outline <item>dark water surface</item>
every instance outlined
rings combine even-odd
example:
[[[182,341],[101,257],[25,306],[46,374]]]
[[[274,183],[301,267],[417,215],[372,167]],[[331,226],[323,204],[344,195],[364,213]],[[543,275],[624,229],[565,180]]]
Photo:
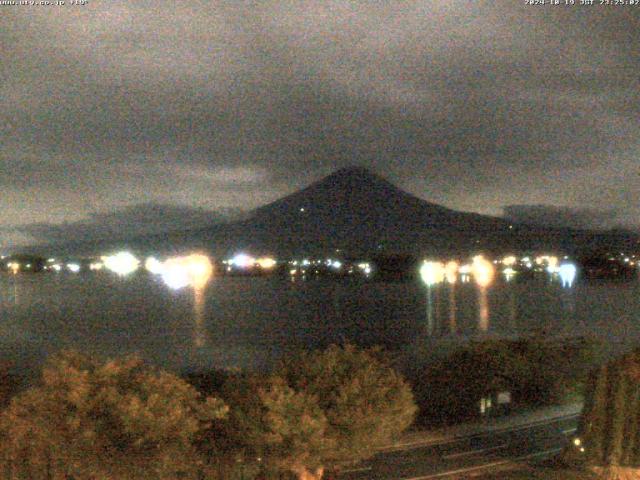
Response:
[[[157,278],[140,273],[122,279],[107,273],[73,275],[69,274],[18,275],[0,274],[0,339],[3,359],[12,361],[17,368],[30,368],[38,365],[47,354],[69,347],[105,355],[137,352],[155,364],[175,370],[228,366],[255,367],[268,363],[290,349],[309,348],[345,341],[367,346],[378,344],[407,353],[442,350],[471,338],[486,336],[511,336],[543,331],[552,335],[592,334],[603,339],[611,352],[622,351],[640,342],[640,282],[578,283],[569,290],[545,279],[506,283],[499,282],[486,290],[487,313],[482,315],[482,292],[472,283],[457,283],[454,288],[444,285],[432,288],[430,322],[426,288],[417,282],[391,283],[324,279],[293,282],[287,279],[226,277],[213,279],[199,299],[190,288],[173,292]]]

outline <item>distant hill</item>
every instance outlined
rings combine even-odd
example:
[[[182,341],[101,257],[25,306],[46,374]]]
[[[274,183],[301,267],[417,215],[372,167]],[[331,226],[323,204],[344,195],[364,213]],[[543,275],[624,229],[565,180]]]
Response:
[[[545,227],[514,223],[505,219],[452,210],[421,199],[401,190],[383,178],[361,167],[352,167],[339,170],[301,190],[251,212],[241,221],[215,224],[202,228],[134,238],[125,240],[70,244],[50,248],[60,251],[88,254],[123,247],[145,252],[157,251],[165,253],[187,249],[203,249],[217,255],[226,255],[245,249],[257,254],[271,254],[280,256],[324,254],[338,250],[341,254],[355,256],[385,254],[440,255],[467,254],[480,251],[491,252],[557,250],[574,253],[590,250],[600,250],[639,247],[639,236],[626,232],[599,232]]]

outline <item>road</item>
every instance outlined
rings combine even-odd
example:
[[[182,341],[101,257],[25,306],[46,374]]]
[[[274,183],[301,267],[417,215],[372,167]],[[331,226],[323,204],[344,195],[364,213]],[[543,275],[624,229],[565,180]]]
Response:
[[[579,415],[568,415],[524,425],[437,442],[407,445],[382,451],[373,458],[341,473],[338,478],[342,480],[419,480],[444,479],[484,472],[506,467],[517,462],[539,460],[557,453],[565,446],[575,432]]]

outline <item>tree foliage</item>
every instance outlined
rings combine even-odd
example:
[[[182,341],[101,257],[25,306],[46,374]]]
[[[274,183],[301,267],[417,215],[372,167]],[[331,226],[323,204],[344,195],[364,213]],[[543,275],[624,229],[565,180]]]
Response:
[[[225,416],[228,409],[220,399],[204,398],[188,383],[169,373],[147,368],[140,359],[133,357],[102,362],[75,352],[64,352],[49,359],[43,370],[40,384],[16,396],[0,418],[0,452],[5,460],[5,478],[63,478],[68,475],[75,479],[176,478],[177,474],[190,479],[201,459],[193,445],[206,430],[213,420]]]
[[[536,406],[552,404],[561,400],[585,377],[596,353],[596,345],[582,339],[569,342],[558,342],[545,338],[531,337],[517,340],[487,340],[472,342],[420,370],[416,369],[414,383],[419,386],[416,393],[421,409],[421,420],[429,424],[445,424],[473,419],[479,415],[478,403],[482,397],[492,396],[501,391],[510,391],[513,402],[520,405]]]
[[[603,365],[593,372],[588,383],[587,394],[579,431],[584,460],[589,465],[603,478],[613,479],[618,478],[640,478],[640,472],[637,468],[640,463],[640,384],[639,380],[640,364],[640,351],[636,351]]]
[[[412,423],[416,410],[411,389],[401,376],[383,360],[379,352],[346,347],[332,346],[323,351],[302,354],[279,365],[274,375],[263,381],[253,378],[232,382],[227,389],[236,393],[227,397],[232,405],[230,428],[234,430],[239,440],[251,454],[260,456],[268,463],[279,469],[292,472],[299,478],[321,478],[324,467],[367,458],[375,453],[376,448],[388,442]]]

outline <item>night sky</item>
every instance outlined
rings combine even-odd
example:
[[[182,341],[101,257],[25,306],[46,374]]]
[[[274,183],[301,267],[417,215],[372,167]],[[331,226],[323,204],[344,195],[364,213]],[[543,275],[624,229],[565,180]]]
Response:
[[[68,0],[65,6],[0,6],[0,129],[0,248],[61,237],[78,226],[111,225],[136,232],[145,221],[166,229],[198,224],[214,210],[227,214],[272,201],[341,167],[354,164],[369,167],[411,193],[452,208],[501,216],[504,206],[519,205],[509,210],[526,219],[528,206],[547,205],[551,214],[600,227],[640,225],[640,6],[527,6],[524,1],[337,1],[227,2],[89,1],[87,6],[72,6]]]

